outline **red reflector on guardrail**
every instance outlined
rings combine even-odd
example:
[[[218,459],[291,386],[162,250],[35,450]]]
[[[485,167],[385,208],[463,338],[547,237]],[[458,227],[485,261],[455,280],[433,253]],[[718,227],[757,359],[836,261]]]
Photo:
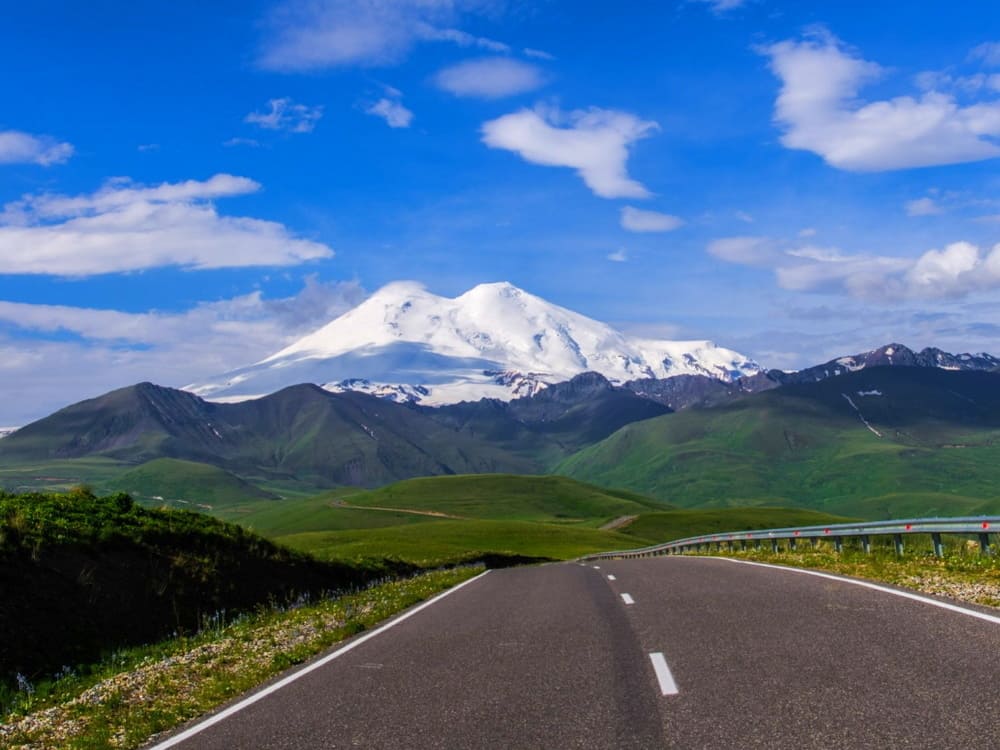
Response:
[[[988,529],[990,526],[991,525],[987,522],[983,522],[982,524],[982,528],[984,529]]]
[[[830,529],[824,529],[824,534],[830,534]]]
[[[912,529],[912,524],[906,524],[904,529],[908,531]]]
[[[801,533],[797,530],[795,532],[794,530],[794,535],[797,536]]]

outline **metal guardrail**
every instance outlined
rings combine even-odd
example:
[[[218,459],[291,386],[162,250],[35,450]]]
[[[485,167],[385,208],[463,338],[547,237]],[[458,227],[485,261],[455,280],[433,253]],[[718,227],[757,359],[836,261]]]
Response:
[[[738,544],[744,551],[751,543],[758,550],[764,542],[769,542],[773,551],[779,551],[781,541],[787,541],[789,548],[794,550],[799,539],[809,539],[814,546],[821,539],[832,539],[837,552],[842,552],[844,538],[858,538],[865,553],[871,552],[871,536],[892,536],[897,554],[904,554],[903,538],[907,535],[927,534],[931,536],[934,554],[940,557],[945,554],[941,534],[973,535],[978,538],[981,554],[990,554],[990,534],[1000,535],[1000,516],[982,516],[978,517],[933,518],[797,527],[704,534],[637,549],[607,552],[588,555],[584,559],[604,559],[622,557],[642,557],[682,553],[689,550],[721,549],[725,543],[731,551]]]

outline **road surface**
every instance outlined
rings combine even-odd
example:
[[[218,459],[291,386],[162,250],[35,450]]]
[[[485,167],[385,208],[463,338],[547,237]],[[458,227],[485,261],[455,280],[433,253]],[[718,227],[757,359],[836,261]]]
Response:
[[[194,723],[191,735],[176,733],[158,746],[192,750],[350,748],[420,749],[525,748],[693,748],[1000,747],[1000,619],[981,619],[837,580],[718,559],[663,557],[582,565],[574,563],[492,571],[263,698],[208,727]]]

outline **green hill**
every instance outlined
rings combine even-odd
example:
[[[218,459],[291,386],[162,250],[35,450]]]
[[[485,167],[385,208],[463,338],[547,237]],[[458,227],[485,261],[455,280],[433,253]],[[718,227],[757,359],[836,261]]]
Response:
[[[376,490],[342,496],[342,502],[351,507],[376,507],[417,511],[471,519],[510,520],[568,524],[597,527],[620,516],[632,515],[668,507],[665,503],[629,491],[601,488],[561,476],[468,475],[451,477],[431,477],[406,480]]]
[[[241,527],[192,511],[145,509],[123,494],[99,498],[83,490],[61,495],[0,493],[0,590],[4,595],[0,613],[0,682],[19,672],[33,679],[63,666],[91,662],[114,648],[154,641],[174,631],[194,631],[209,617],[225,609],[232,616],[261,604],[282,603],[299,595],[359,586],[392,572],[406,572],[413,568],[370,564],[364,567],[316,560],[280,547]]]
[[[450,564],[477,559],[538,560],[571,559],[587,553],[637,547],[635,539],[623,534],[595,529],[518,521],[476,520],[430,520],[424,523],[375,529],[348,531],[310,532],[276,537],[276,541],[295,549],[329,560],[350,561],[388,557],[424,566]]]
[[[869,518],[889,517],[905,509],[908,515],[1000,512],[1000,375],[982,372],[954,372],[931,368],[877,367],[808,384],[794,385],[753,395],[717,407],[688,410],[629,425],[557,465],[556,472],[596,484],[629,488],[686,507],[731,507],[735,505],[792,505]],[[905,503],[884,498],[911,496]]]
[[[207,510],[244,503],[249,500],[275,500],[278,496],[251,484],[229,472],[211,465],[178,459],[162,458],[147,462],[106,483],[105,488],[111,491],[125,492],[138,499],[163,503],[195,506]]]

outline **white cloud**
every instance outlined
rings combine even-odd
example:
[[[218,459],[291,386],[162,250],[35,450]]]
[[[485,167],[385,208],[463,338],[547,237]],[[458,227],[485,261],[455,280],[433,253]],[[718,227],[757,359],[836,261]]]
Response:
[[[710,254],[728,262],[773,270],[780,287],[793,291],[845,294],[858,299],[889,303],[904,300],[954,299],[1000,288],[1000,243],[989,249],[982,249],[968,242],[954,242],[941,249],[930,249],[916,258],[862,254],[846,254],[835,248],[791,245],[766,237],[733,237],[712,241],[706,249]]]
[[[262,145],[257,140],[248,138],[238,137],[234,137],[229,139],[228,139],[222,143],[223,146],[228,148],[233,147],[244,146],[252,148],[258,148]]]
[[[267,22],[268,35],[258,61],[262,68],[287,72],[305,71],[344,66],[385,66],[400,63],[417,43],[429,41],[445,42],[497,52],[509,52],[509,46],[499,41],[473,35],[454,27],[464,13],[476,11],[489,4],[473,0],[290,0],[278,6]]]
[[[553,108],[539,108],[524,109],[485,123],[482,127],[482,139],[489,147],[513,151],[529,162],[542,165],[574,168],[589,188],[597,195],[607,198],[643,198],[651,195],[643,185],[629,177],[626,167],[629,146],[658,129],[658,123],[644,121],[629,113],[593,108],[564,114]]]
[[[257,125],[264,129],[285,131],[295,133],[304,133],[311,132],[323,115],[323,106],[311,106],[295,103],[288,97],[268,100],[269,112],[254,112],[249,114],[244,118],[245,122]]]
[[[0,131],[0,164],[26,163],[49,166],[66,162],[74,153],[74,148],[70,143],[62,142],[47,135],[34,135],[14,130]]]
[[[970,59],[977,60],[981,60],[985,65],[996,67],[1000,67],[1000,42],[988,42],[979,45],[970,52]]]
[[[804,228],[797,233],[800,238],[809,238],[815,236],[817,233],[817,229],[810,227],[806,227],[808,228]]]
[[[882,76],[884,69],[851,53],[833,36],[820,32],[802,41],[785,41],[766,48],[772,70],[783,82],[775,107],[775,120],[785,128],[782,143],[787,147],[815,152],[833,167],[853,171],[879,171],[969,162],[1000,156],[1000,147],[992,139],[1000,135],[1000,102],[992,100],[961,107],[952,95],[933,90],[924,92],[919,98],[900,96],[886,100],[864,102],[857,99],[859,89]]]
[[[431,27],[423,27],[418,29],[419,38],[429,41],[448,41],[463,47],[474,47],[497,53],[508,53],[511,49],[509,45],[489,38],[479,37],[457,29],[438,29]]]
[[[905,207],[907,215],[912,217],[921,216],[937,215],[943,213],[943,209],[932,197],[924,197],[906,202]]]
[[[699,2],[711,6],[711,11],[716,14],[722,14],[728,11],[736,9],[747,4],[748,0],[689,0],[692,2]]]
[[[556,60],[555,56],[545,51],[532,48],[524,48],[522,51],[526,57],[549,61]]]
[[[727,262],[751,266],[767,266],[779,257],[778,252],[773,241],[766,237],[738,236],[715,240],[709,243],[707,247],[708,253]]]
[[[211,200],[257,192],[261,185],[247,178],[220,173],[205,181],[192,180],[149,187],[134,184],[126,179],[113,180],[94,193],[78,196],[47,194],[30,195],[5,206],[0,216],[0,274],[38,274],[81,276],[130,271],[163,266],[179,266],[189,269],[259,266],[289,266],[334,255],[332,249],[321,243],[298,238],[280,223],[245,217],[221,216]]]
[[[380,85],[384,95],[376,101],[361,105],[361,107],[365,113],[382,118],[392,128],[409,128],[414,118],[414,113],[402,104],[403,91],[384,83]]]
[[[0,301],[0,391],[21,394],[20,399],[8,399],[0,407],[0,423],[19,425],[80,399],[94,396],[114,388],[149,379],[164,385],[179,386],[218,372],[223,372],[267,356],[360,303],[366,294],[356,282],[322,282],[310,275],[299,293],[289,298],[267,299],[259,292],[217,302],[203,303],[185,311],[129,313],[114,310]],[[78,341],[53,341],[44,337],[68,332],[80,337]],[[5,340],[1,331],[12,327],[21,333],[18,340]],[[42,338],[32,338],[30,347],[24,345],[24,334]]]
[[[736,218],[745,223],[753,223],[754,219],[753,215],[745,211],[740,210],[735,212]]]
[[[545,83],[540,69],[534,65],[513,59],[497,57],[462,62],[442,70],[433,78],[437,86],[457,96],[481,97],[491,99],[504,97],[536,90]]]
[[[414,116],[412,111],[408,110],[398,99],[392,98],[384,97],[364,109],[366,113],[383,118],[390,127],[395,128],[406,128],[410,127]]]
[[[683,225],[684,221],[678,217],[660,212],[643,210],[628,206],[621,208],[620,223],[623,228],[632,232],[666,232],[674,230]]]
[[[628,258],[625,248],[619,248],[619,249],[607,255],[607,260],[615,262],[626,262]]]

